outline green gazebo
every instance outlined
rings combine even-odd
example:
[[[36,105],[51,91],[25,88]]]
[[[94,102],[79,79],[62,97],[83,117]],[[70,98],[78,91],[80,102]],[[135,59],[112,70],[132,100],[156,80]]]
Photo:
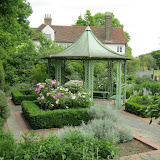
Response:
[[[116,107],[118,110],[121,106],[121,96],[122,91],[121,82],[121,77],[122,63],[124,63],[124,102],[126,98],[126,75],[127,69],[126,60],[131,60],[131,58],[126,56],[120,55],[113,51],[108,48],[97,39],[91,30],[89,26],[88,26],[80,37],[70,46],[62,51],[52,55],[42,57],[42,59],[48,59],[48,74],[50,78],[50,67],[51,59],[55,59],[55,79],[61,83],[62,81],[62,77],[61,70],[63,61],[68,60],[83,60],[84,64],[85,72],[84,84],[84,88],[85,88],[89,89],[92,95],[92,100],[93,98],[93,94],[94,64],[94,60],[104,60],[108,61],[108,82],[107,82],[109,87],[108,90],[109,95],[112,96],[113,92],[113,79],[112,75],[113,71],[113,62],[116,61],[117,63],[117,75],[116,96]]]

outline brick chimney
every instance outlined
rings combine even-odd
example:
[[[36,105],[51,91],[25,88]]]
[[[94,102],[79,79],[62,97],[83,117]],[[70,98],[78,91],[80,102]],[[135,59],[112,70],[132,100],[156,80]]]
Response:
[[[49,25],[51,25],[52,21],[51,14],[45,14],[44,23],[44,24]]]
[[[105,37],[106,41],[112,41],[111,28],[112,19],[112,15],[110,14],[106,14],[105,19]]]

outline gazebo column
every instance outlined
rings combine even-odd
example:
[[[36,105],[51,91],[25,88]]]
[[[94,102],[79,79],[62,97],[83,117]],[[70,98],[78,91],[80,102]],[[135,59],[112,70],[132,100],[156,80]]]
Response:
[[[91,92],[92,98],[92,102],[93,100],[93,84],[94,80],[93,82],[94,78],[94,61],[92,60],[84,60],[85,72],[85,81],[84,85],[85,89],[87,89]]]
[[[50,71],[51,59],[48,59],[48,79],[50,79]]]
[[[117,78],[116,93],[116,109],[119,109],[121,106],[121,71],[122,65],[121,61],[118,61],[117,64]]]
[[[61,70],[62,64],[62,60],[55,60],[55,77],[56,81],[60,82],[60,86],[61,84]]]
[[[108,84],[107,90],[109,93],[108,99],[109,98],[113,95],[113,61],[108,61],[108,82],[107,86]]]
[[[123,101],[125,104],[126,96],[126,85],[127,77],[126,79],[127,71],[127,64],[125,60],[124,63],[124,96]]]

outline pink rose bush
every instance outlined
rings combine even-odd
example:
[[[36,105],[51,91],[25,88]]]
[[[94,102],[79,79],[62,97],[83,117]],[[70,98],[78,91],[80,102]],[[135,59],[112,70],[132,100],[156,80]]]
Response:
[[[71,98],[72,94],[73,93],[69,92],[67,88],[62,88],[64,87],[59,86],[59,82],[55,81],[57,80],[46,79],[44,83],[38,83],[37,86],[36,90],[35,90],[38,95],[38,98],[37,98],[41,107],[42,108],[46,110],[47,109],[55,109],[60,108],[57,106],[61,106],[61,108],[67,108],[65,104],[65,98]]]
[[[83,107],[87,106],[86,107],[91,103],[91,95],[89,91],[87,90],[81,89],[80,88],[78,92],[73,94],[68,89],[58,85],[61,85],[56,80],[46,79],[45,82],[41,83],[38,83],[37,86],[36,90],[35,90],[38,95],[38,97],[37,99],[41,108],[45,110],[50,109],[50,110],[57,109],[67,109],[71,107],[73,108],[76,106]]]

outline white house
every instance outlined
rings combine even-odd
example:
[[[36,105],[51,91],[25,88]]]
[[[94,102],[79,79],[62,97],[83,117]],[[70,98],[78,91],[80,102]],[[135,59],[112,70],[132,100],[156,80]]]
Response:
[[[86,27],[87,26],[64,26],[52,25],[52,20],[51,15],[46,14],[44,20],[44,24],[42,24],[37,28],[35,28],[36,33],[41,32],[45,33],[47,37],[52,39],[52,40],[65,46],[66,47],[67,47],[77,40],[77,39],[84,31]],[[109,48],[114,51],[120,54],[125,54],[127,42],[124,33],[123,28],[119,27],[111,27],[111,22],[112,16],[110,15],[106,15],[105,20],[105,27],[90,27],[95,36],[104,44]],[[40,45],[35,34],[33,37],[34,44]]]

